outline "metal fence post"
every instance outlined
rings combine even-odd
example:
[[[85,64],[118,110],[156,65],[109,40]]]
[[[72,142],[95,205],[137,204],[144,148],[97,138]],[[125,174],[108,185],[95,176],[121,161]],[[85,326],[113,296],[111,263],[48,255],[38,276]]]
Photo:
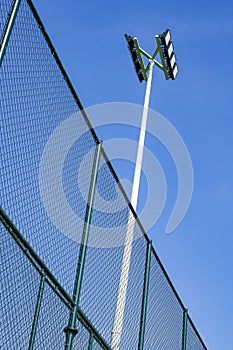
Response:
[[[152,248],[152,241],[149,241],[147,245],[147,249],[145,267],[144,282],[143,293],[142,302],[141,315],[140,324],[139,339],[138,350],[143,350],[144,344],[145,327],[146,323],[147,304],[148,298],[149,281],[150,273],[151,254]]]
[[[78,311],[80,295],[81,291],[82,279],[84,270],[84,266],[88,241],[92,213],[97,177],[99,164],[101,152],[101,148],[102,144],[100,141],[96,146],[95,154],[93,164],[91,179],[87,204],[83,232],[82,237],[82,241],[80,247],[78,262],[74,286],[73,295],[74,306],[71,312],[69,321],[68,326],[64,329],[66,336],[65,350],[72,350],[73,338],[79,332],[76,328],[76,322]]]
[[[32,328],[30,337],[29,346],[28,350],[33,350],[36,333],[36,331],[38,323],[39,316],[41,305],[43,295],[45,280],[45,275],[42,275],[41,277],[39,289],[37,300],[37,302],[34,316]]]
[[[94,338],[92,333],[90,333],[89,341],[88,346],[88,350],[92,350]]]
[[[20,3],[21,0],[14,0],[12,4],[11,9],[8,15],[8,19],[6,24],[4,30],[1,40],[0,51],[0,68],[5,54],[6,49],[11,33],[16,18]]]
[[[187,336],[187,329],[188,313],[188,309],[184,309],[183,314],[183,324],[182,341],[182,350],[186,350]]]

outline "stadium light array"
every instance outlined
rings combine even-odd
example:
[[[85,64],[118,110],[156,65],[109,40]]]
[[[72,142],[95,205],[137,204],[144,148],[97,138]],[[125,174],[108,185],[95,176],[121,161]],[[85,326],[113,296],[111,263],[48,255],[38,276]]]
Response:
[[[128,48],[130,52],[130,54],[134,64],[134,67],[140,82],[141,82],[146,79],[143,67],[141,63],[141,62],[138,50],[137,51],[136,40],[137,40],[136,38],[129,35],[125,34],[125,38],[126,38],[128,44]]]
[[[176,56],[174,52],[174,48],[173,44],[171,40],[171,37],[170,30],[168,29],[160,35],[159,36],[161,44],[163,55],[166,65],[167,72],[169,76],[172,80],[175,80],[176,77],[178,72],[178,67],[176,61]]]
[[[149,61],[153,61],[155,65],[164,71],[165,77],[166,79],[170,79],[175,80],[178,73],[178,69],[176,57],[172,40],[171,39],[171,34],[169,29],[161,34],[155,36],[157,45],[156,49],[152,56],[145,51],[141,48],[139,46],[137,38],[129,35],[125,33],[126,42],[127,40],[128,47],[139,81],[142,82],[143,80],[147,81],[147,73],[149,69],[149,63],[145,67],[142,56],[146,57]],[[161,63],[155,60],[158,53],[160,56]]]
[[[149,55],[146,51],[139,47],[137,38],[126,34],[125,36],[136,73],[140,82],[146,81],[146,88],[140,131],[137,154],[136,158],[134,175],[132,187],[131,199],[130,201],[133,208],[136,212],[140,182],[143,154],[147,121],[148,115],[150,94],[151,88],[153,68],[156,66],[164,72],[165,78],[175,80],[178,70],[173,44],[171,40],[171,34],[169,29],[168,29],[160,35],[155,36],[157,46],[153,54]],[[130,263],[133,243],[134,227],[134,217],[132,212],[130,210],[126,232],[124,250],[121,267],[121,271],[118,289],[118,293],[111,339],[111,348],[114,350],[120,350],[120,346],[123,329],[123,325],[129,276]],[[144,340],[146,311],[143,311],[141,322],[140,335],[141,333],[140,342],[138,349],[142,349]],[[146,57],[148,61],[147,65],[145,65],[142,56]],[[160,57],[160,63],[155,59],[158,54]],[[146,301],[144,301],[143,310],[146,309]]]

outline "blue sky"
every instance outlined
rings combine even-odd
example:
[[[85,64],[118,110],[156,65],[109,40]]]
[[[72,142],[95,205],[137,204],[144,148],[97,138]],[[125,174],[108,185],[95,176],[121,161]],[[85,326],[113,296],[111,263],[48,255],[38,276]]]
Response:
[[[155,43],[154,36],[169,27],[171,30],[180,70],[176,81],[165,81],[162,72],[156,70],[154,74],[150,106],[168,119],[176,128],[184,140],[191,156],[194,172],[194,192],[188,212],[179,227],[170,235],[165,235],[165,227],[176,197],[177,185],[176,172],[171,160],[160,145],[147,138],[147,144],[160,160],[167,177],[168,187],[168,197],[164,211],[157,224],[149,233],[155,247],[184,304],[188,307],[192,318],[209,349],[216,350],[233,350],[233,335],[232,331],[233,317],[233,279],[232,275],[233,257],[232,251],[233,243],[232,229],[233,225],[233,158],[232,143],[233,133],[232,92],[233,66],[232,62],[233,22],[233,4],[230,0],[222,2],[212,1],[166,1],[158,3],[154,1],[100,1],[78,0],[45,2],[34,0],[35,5],[75,88],[82,102],[85,107],[108,102],[129,102],[143,104],[145,84],[140,84],[133,69],[123,34],[126,33],[137,36],[142,47],[149,52],[153,51]],[[119,176],[132,177],[133,167],[116,163],[115,166]],[[116,128],[115,132],[121,133],[126,138],[129,131]],[[145,199],[141,190],[139,198],[139,209]],[[113,130],[109,130],[109,136],[115,136]]]

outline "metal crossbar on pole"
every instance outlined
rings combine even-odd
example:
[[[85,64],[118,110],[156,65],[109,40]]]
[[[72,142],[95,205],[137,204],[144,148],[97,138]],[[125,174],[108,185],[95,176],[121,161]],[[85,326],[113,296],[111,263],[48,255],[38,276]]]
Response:
[[[79,255],[78,262],[74,286],[73,295],[74,306],[71,312],[68,326],[64,329],[66,336],[65,350],[72,350],[73,338],[79,332],[76,328],[76,321],[78,313],[80,295],[81,291],[82,281],[87,247],[90,228],[92,213],[95,191],[96,184],[100,158],[101,152],[102,143],[100,141],[96,147],[91,179],[87,204],[83,232]]]
[[[122,261],[116,306],[114,321],[112,332],[111,346],[113,350],[119,350],[122,332],[127,290],[129,277],[129,273],[131,257],[133,241],[134,229],[134,224],[135,220],[133,212],[130,210],[128,219],[127,228],[124,245],[124,249]],[[148,76],[146,87],[145,97],[140,131],[138,147],[133,182],[131,198],[131,204],[136,212],[139,189],[142,163],[145,138],[147,121],[148,115],[149,103],[152,79],[153,70],[154,62],[150,61],[149,71]]]

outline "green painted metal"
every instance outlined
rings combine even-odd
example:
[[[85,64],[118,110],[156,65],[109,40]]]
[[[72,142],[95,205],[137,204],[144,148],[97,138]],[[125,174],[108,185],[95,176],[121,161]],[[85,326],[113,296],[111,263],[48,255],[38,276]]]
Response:
[[[183,314],[183,327],[182,342],[182,350],[186,350],[187,338],[187,329],[188,313],[188,309],[184,309]]]
[[[158,68],[163,69],[162,65],[158,62],[155,60],[155,58],[159,51],[159,48],[157,47],[154,53],[151,57],[151,61],[152,59],[154,63]],[[146,70],[149,70],[150,61],[149,61],[146,67]]]
[[[96,147],[94,160],[93,162],[93,166],[90,185],[87,205],[86,210],[82,239],[80,247],[78,262],[75,280],[73,292],[73,296],[74,306],[71,312],[68,326],[64,329],[66,336],[65,350],[71,350],[72,348],[73,340],[74,336],[79,332],[75,327],[76,325],[76,321],[78,313],[80,295],[85,261],[87,247],[90,227],[94,199],[98,170],[102,144],[103,143],[99,142]]]
[[[36,306],[33,322],[31,333],[30,337],[29,346],[28,350],[33,350],[35,339],[38,322],[41,305],[43,295],[45,280],[45,275],[42,275],[41,277],[39,289]]]
[[[11,33],[12,29],[14,25],[17,14],[21,0],[14,0],[12,4],[11,9],[9,13],[8,18],[2,37],[0,45],[0,67],[1,67],[6,50],[7,46]]]
[[[89,342],[88,346],[88,350],[92,350],[93,345],[94,337],[92,333],[90,333]]]
[[[0,206],[0,221],[5,227],[20,248],[27,257],[32,264],[41,275],[42,271],[48,278],[49,280],[47,281],[56,294],[60,297],[70,309],[74,304],[73,300],[60,284],[51,272],[35,252],[30,245],[24,238],[17,228],[15,226],[8,217],[4,211]]]
[[[95,339],[104,350],[111,350],[111,348],[104,339],[91,322],[81,309],[79,309],[78,312],[78,320],[88,329],[90,333],[92,333]]]
[[[147,81],[148,77],[147,78],[146,70],[142,56],[140,48],[138,42],[137,38],[134,38],[134,41],[135,45],[138,55],[140,62],[141,68],[142,68],[145,80]]]
[[[8,217],[4,211],[0,206],[0,221],[4,226],[19,247],[27,257],[37,271],[42,275],[42,270],[46,278],[46,282],[61,299],[67,307],[71,310],[75,304],[73,300],[69,295],[63,288],[56,279],[50,271],[34,251],[27,241],[24,238]],[[110,346],[106,342],[100,334],[96,329],[88,318],[81,309],[78,309],[78,320],[92,333],[97,342],[101,345],[104,350],[111,350]]]
[[[141,317],[140,324],[139,339],[138,350],[143,350],[144,346],[144,337],[145,333],[146,317],[147,311],[148,293],[149,287],[150,269],[151,259],[152,245],[152,241],[147,242],[147,251],[145,267],[144,281],[143,294],[142,300]]]
[[[158,35],[155,36],[156,40],[157,46],[159,50],[160,58],[162,63],[162,67],[161,69],[163,70],[166,80],[170,79],[169,78],[168,73],[166,67],[166,65],[162,50],[160,43],[160,39]]]
[[[161,47],[160,42],[159,36],[156,35],[155,37],[157,45],[157,46],[152,56],[149,54],[139,46],[139,44],[137,38],[134,38],[134,41],[135,45],[138,55],[143,72],[145,79],[146,81],[147,79],[147,73],[149,69],[150,65],[150,61],[152,60],[157,67],[163,71],[166,79],[167,81],[169,78],[166,67],[166,65]],[[145,66],[142,56],[145,56],[149,61],[147,65]],[[159,53],[162,64],[158,62],[155,58]]]

